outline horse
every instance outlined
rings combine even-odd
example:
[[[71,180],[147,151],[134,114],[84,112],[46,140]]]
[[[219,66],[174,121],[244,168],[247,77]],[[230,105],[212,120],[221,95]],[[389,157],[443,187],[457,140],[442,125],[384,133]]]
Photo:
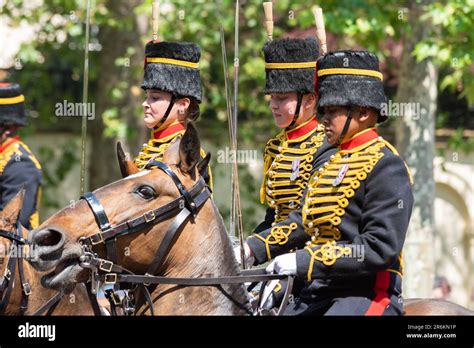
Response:
[[[54,290],[42,287],[40,280],[42,276],[28,263],[23,261],[23,257],[26,252],[22,252],[23,248],[18,243],[23,244],[29,231],[21,225],[18,220],[24,197],[24,189],[21,189],[0,213],[0,228],[4,243],[2,243],[2,254],[0,258],[0,272],[10,279],[0,278],[0,283],[5,285],[3,292],[0,292],[0,299],[3,308],[0,312],[3,315],[33,315],[38,311],[55,315],[92,315],[96,314],[93,309],[84,284],[79,284],[72,293],[62,296]],[[5,271],[9,266],[16,265],[12,273],[7,275]],[[11,242],[14,235],[18,236],[17,243]],[[5,256],[8,250],[10,255]]]
[[[85,240],[91,240],[90,250],[101,258],[114,259],[114,263],[134,274],[147,274],[181,278],[220,277],[238,275],[240,271],[223,221],[207,187],[202,178],[202,174],[207,169],[210,155],[202,159],[199,151],[200,143],[195,127],[189,124],[186,133],[167,149],[162,163],[166,163],[166,167],[140,171],[122,157],[121,171],[127,177],[94,191],[93,198],[82,199],[47,219],[40,227],[30,233],[29,240],[35,247],[35,256],[28,261],[39,271],[57,270],[43,276],[43,284],[59,291],[71,290],[76,284],[87,281],[90,273],[83,265]],[[248,313],[250,309],[249,297],[243,284],[228,284],[204,286],[186,286],[170,284],[159,284],[129,289],[135,299],[135,315],[240,315]],[[121,232],[108,240],[105,225],[119,227]],[[101,233],[97,236],[97,222],[101,227]],[[194,212],[189,216],[182,215],[184,211]],[[160,261],[155,260],[160,253],[164,256]],[[91,213],[91,206],[100,212]],[[167,230],[176,232],[171,237]],[[102,268],[113,267],[107,263]],[[100,205],[107,207],[101,212]],[[165,244],[170,246],[163,250]]]
[[[127,161],[119,145],[118,154],[121,172],[124,178],[97,190],[72,206],[66,208],[51,217],[38,228],[30,233],[30,241],[36,248],[37,258],[29,260],[31,264],[40,271],[56,270],[44,276],[43,284],[59,291],[72,288],[77,284],[89,279],[90,255],[97,255],[95,266],[108,273],[102,279],[116,285],[117,274],[109,272],[116,270],[124,270],[130,274],[141,274],[143,286],[131,288],[137,304],[136,314],[183,315],[210,315],[217,314],[238,315],[249,314],[249,296],[242,284],[227,284],[219,287],[211,286],[176,285],[172,279],[190,279],[203,278],[211,276],[217,278],[239,274],[239,268],[233,253],[229,237],[217,208],[209,196],[196,205],[196,201],[205,190],[201,176],[209,162],[209,154],[202,160],[199,153],[200,141],[195,129],[190,122],[182,138],[177,139],[167,150],[162,163],[152,162],[159,168],[149,169],[139,172],[132,162]],[[424,299],[416,301],[406,300],[404,308],[406,315],[463,315],[474,313],[462,307],[446,301]],[[167,284],[146,284],[146,279],[158,276],[171,279]],[[188,218],[179,218],[183,211],[187,212]],[[180,209],[174,209],[179,202]]]

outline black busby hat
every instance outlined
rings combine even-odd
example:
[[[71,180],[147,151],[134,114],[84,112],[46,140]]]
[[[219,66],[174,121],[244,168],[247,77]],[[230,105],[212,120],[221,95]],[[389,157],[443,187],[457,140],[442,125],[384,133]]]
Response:
[[[388,117],[380,114],[384,104],[386,103],[386,98],[383,87],[383,76],[380,71],[378,58],[372,53],[365,51],[345,51],[330,52],[319,59],[318,64],[318,92],[319,96],[318,107],[318,113],[322,114],[322,108],[326,106],[353,106],[370,107],[375,109],[380,113],[377,122],[384,122]]]
[[[144,89],[158,89],[172,93],[176,96],[187,97],[193,97],[200,103],[202,98],[200,72],[199,69],[200,49],[196,44],[192,43],[156,42],[151,41],[146,45],[145,52],[145,67],[144,80],[141,86]]]
[[[27,124],[24,101],[25,99],[21,92],[19,84],[4,83],[0,83],[0,125],[13,125],[26,126]]]
[[[314,38],[298,39],[293,39],[285,38],[283,39],[277,39],[270,41],[265,44],[263,49],[265,57],[266,79],[265,94],[295,92],[304,94],[315,92],[315,77],[316,61],[319,55],[319,46]]]

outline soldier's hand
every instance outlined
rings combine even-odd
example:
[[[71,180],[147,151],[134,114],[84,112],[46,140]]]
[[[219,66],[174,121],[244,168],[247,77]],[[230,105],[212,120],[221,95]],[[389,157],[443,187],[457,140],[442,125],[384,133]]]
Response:
[[[247,266],[253,266],[255,262],[255,259],[252,252],[250,248],[246,242],[245,241],[243,245],[244,247],[244,257],[246,265]],[[233,249],[235,257],[239,265],[241,265],[241,250],[240,246],[238,246]]]
[[[296,253],[289,253],[278,256],[267,266],[266,271],[268,273],[274,273],[278,274],[291,275],[295,276],[297,274],[297,270]]]

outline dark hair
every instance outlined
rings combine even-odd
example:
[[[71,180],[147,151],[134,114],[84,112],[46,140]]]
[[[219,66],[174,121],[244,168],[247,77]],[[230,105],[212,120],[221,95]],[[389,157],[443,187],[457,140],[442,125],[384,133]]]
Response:
[[[196,121],[200,115],[200,109],[199,102],[193,97],[189,97],[190,101],[190,103],[188,107],[188,113],[187,115],[189,120],[194,121]]]

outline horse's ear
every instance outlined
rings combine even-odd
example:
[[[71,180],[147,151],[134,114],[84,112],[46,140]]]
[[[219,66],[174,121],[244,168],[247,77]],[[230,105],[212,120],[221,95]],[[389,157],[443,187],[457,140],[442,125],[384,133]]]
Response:
[[[4,220],[7,220],[12,223],[16,223],[16,222],[19,218],[20,213],[23,206],[24,199],[25,193],[25,188],[23,187],[6,205],[2,211],[0,213],[0,218]]]
[[[197,164],[201,160],[200,151],[201,147],[199,138],[197,130],[191,122],[188,122],[185,132],[181,140],[179,145],[180,169],[184,172],[191,174],[193,174],[193,170]]]
[[[206,156],[197,163],[197,167],[198,171],[202,177],[206,172],[207,168],[208,168],[211,157],[211,154],[207,152]]]
[[[127,159],[127,157],[124,152],[122,147],[121,142],[117,142],[117,156],[119,164],[122,177],[123,178],[136,173],[139,172],[139,171],[135,164],[131,161]]]

